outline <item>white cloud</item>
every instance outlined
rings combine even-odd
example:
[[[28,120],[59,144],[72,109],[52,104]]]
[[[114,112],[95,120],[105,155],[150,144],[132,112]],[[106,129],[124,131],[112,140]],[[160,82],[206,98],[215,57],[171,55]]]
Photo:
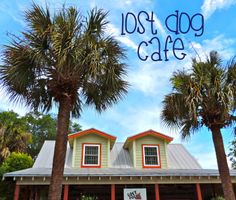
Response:
[[[149,96],[157,96],[157,99],[162,99],[162,96],[168,92],[171,88],[170,82],[169,80],[171,76],[174,71],[179,69],[188,68],[191,66],[191,56],[186,57],[183,61],[175,60],[173,58],[168,61],[164,61],[156,62],[150,61],[142,62],[140,61],[137,65],[136,69],[132,70],[128,76],[128,80],[131,84],[131,88],[138,91],[141,91],[144,95]]]
[[[158,106],[152,105],[148,105],[148,104],[144,102],[138,106],[133,107],[131,106],[126,110],[126,114],[124,116],[124,113],[113,109],[104,114],[106,122],[107,121],[112,120],[112,124],[114,124],[118,125],[121,132],[120,133],[119,137],[123,142],[128,136],[132,135],[148,130],[152,129],[175,138],[175,142],[179,141],[179,135],[178,135],[176,130],[171,130],[163,125],[160,118],[161,110],[162,108]]]
[[[220,9],[227,8],[236,3],[236,0],[204,0],[204,2],[201,8],[203,14],[205,18],[206,19],[210,17],[216,10]]]
[[[120,31],[114,24],[110,23],[107,26],[106,30],[108,34],[114,36],[117,40],[127,47],[130,48],[136,52],[137,52],[138,46],[136,43],[127,36],[125,36],[121,35]],[[140,48],[140,53],[142,54],[146,54],[145,50],[142,48]]]
[[[235,52],[233,48],[234,43],[235,45],[235,40],[230,38],[225,38],[224,35],[219,35],[211,39],[207,39],[202,41],[202,43],[191,42],[194,48],[197,52],[201,59],[204,60],[209,53],[209,52],[213,50],[218,51],[223,60],[228,60],[232,58],[234,56]],[[197,56],[196,54],[195,56]]]
[[[166,38],[167,36],[167,34],[161,22],[154,13],[154,17],[153,17],[155,22],[156,23],[154,23],[157,29],[158,33],[160,33],[162,37],[162,38]]]

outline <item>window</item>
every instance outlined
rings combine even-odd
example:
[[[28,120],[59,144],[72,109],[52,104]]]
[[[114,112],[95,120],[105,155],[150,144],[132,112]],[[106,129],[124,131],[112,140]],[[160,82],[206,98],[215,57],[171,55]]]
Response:
[[[102,144],[83,144],[82,161],[82,167],[100,167],[100,159],[101,155],[100,157],[101,151],[100,153],[101,145]]]
[[[159,149],[159,145],[142,145],[143,157],[143,167],[160,167]]]

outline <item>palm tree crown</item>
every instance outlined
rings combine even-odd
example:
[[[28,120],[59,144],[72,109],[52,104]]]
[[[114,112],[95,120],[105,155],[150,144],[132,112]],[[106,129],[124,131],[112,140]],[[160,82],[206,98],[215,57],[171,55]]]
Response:
[[[221,60],[217,52],[212,51],[206,61],[207,62],[199,62],[193,58],[192,69],[188,71],[184,70],[175,72],[171,80],[173,88],[173,92],[165,96],[163,103],[164,106],[162,116],[163,121],[169,126],[175,126],[181,129],[181,134],[183,138],[187,137],[191,133],[197,130],[204,125],[210,129],[214,127],[224,128],[232,125],[235,121],[235,116],[233,115],[236,108],[236,65],[233,59],[229,64],[229,66],[223,68],[221,65]]]
[[[100,111],[119,100],[126,91],[127,84],[123,79],[126,73],[125,66],[121,61],[125,56],[124,51],[113,37],[109,36],[105,36],[106,20],[107,13],[101,10],[93,9],[87,18],[82,17],[75,8],[71,7],[67,9],[63,9],[58,13],[52,17],[48,9],[44,9],[34,4],[32,9],[25,13],[28,30],[22,33],[22,37],[14,37],[11,44],[5,47],[3,56],[5,65],[1,67],[0,75],[1,73],[2,84],[6,87],[12,101],[17,101],[22,100],[34,109],[42,108],[44,110],[50,110],[54,101],[58,102],[67,95],[70,99],[73,113],[77,117],[80,113],[82,102],[89,105],[94,104],[97,110]]]

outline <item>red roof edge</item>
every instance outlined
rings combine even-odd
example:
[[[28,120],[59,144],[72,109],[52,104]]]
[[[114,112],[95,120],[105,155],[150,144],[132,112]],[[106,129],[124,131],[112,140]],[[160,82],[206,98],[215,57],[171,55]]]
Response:
[[[168,141],[169,142],[170,142],[174,139],[173,138],[163,134],[155,131],[153,130],[147,130],[149,131],[142,132],[140,133],[127,138],[128,141],[130,141],[143,137],[147,135],[152,135],[163,139]]]
[[[89,129],[75,133],[69,134],[68,137],[69,139],[72,138],[78,137],[92,133],[94,133],[98,135],[102,136],[106,138],[108,138],[112,140],[116,140],[116,137],[106,133],[98,130],[94,128],[91,128]]]

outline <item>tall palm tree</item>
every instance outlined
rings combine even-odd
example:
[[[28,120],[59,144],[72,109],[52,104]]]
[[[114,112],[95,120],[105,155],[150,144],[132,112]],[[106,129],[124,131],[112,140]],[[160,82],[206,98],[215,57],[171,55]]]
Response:
[[[94,105],[96,110],[100,112],[120,100],[127,91],[127,83],[124,79],[126,72],[126,65],[122,62],[125,57],[124,51],[116,40],[111,36],[106,36],[105,29],[108,22],[106,21],[107,13],[102,10],[94,9],[89,13],[88,17],[83,16],[73,7],[66,8],[64,7],[52,16],[49,9],[33,4],[31,9],[25,12],[25,17],[27,24],[26,31],[22,32],[21,36],[17,36],[13,37],[11,44],[5,47],[3,55],[4,66],[1,67],[0,73],[2,84],[7,90],[11,101],[24,102],[33,109],[42,109],[46,111],[50,110],[53,105],[58,105],[58,116],[57,133],[54,154],[51,180],[49,190],[49,200],[59,200],[61,197],[61,192],[66,150],[68,128],[70,116],[79,116],[83,105]]]
[[[212,51],[205,62],[198,61],[193,59],[191,71],[176,71],[171,79],[173,88],[173,92],[165,96],[163,103],[162,120],[170,127],[179,127],[182,138],[189,137],[191,133],[193,133],[203,126],[206,126],[211,131],[216,154],[219,171],[225,198],[228,200],[235,200],[235,197],[232,185],[228,166],[221,133],[221,129],[233,125],[236,119],[236,116],[233,115],[236,108],[236,65],[233,59],[227,67],[222,67],[222,62],[217,52]]]

